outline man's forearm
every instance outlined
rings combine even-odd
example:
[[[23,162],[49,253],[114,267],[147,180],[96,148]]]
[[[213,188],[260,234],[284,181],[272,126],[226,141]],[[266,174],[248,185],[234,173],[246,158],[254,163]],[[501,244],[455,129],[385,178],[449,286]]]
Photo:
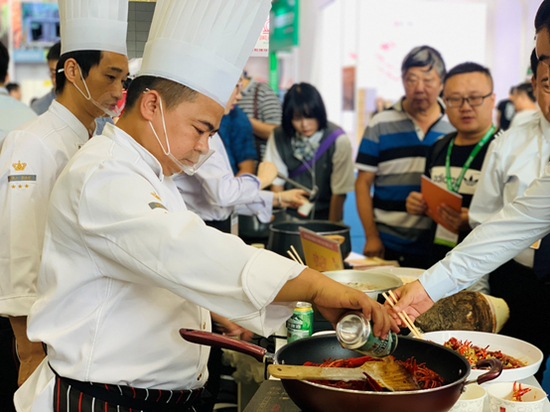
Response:
[[[370,192],[370,186],[360,182],[356,182],[356,200],[358,213],[364,229],[366,236],[374,236],[378,237],[379,235],[374,219],[374,215],[372,199]]]
[[[238,164],[239,171],[237,172],[236,176],[239,176],[243,174],[255,174],[256,170],[255,161],[253,160],[246,160]]]
[[[344,203],[346,198],[346,194],[339,195],[333,194],[331,198],[330,204],[329,215],[329,221],[334,222],[340,222],[343,218],[343,213]]]
[[[253,118],[249,118],[251,124],[253,129],[254,135],[266,141],[270,136],[272,132],[279,124],[271,124],[265,123]]]

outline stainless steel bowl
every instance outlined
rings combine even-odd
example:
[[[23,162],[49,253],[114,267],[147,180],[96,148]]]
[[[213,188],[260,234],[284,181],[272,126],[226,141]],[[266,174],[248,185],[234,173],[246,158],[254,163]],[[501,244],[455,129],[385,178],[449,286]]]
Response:
[[[373,285],[376,288],[362,291],[375,300],[383,293],[398,288],[403,284],[401,279],[394,275],[387,273],[377,272],[373,269],[368,271],[354,270],[343,270],[322,272],[328,277],[338,282],[346,285],[349,283],[360,283],[367,282]]]

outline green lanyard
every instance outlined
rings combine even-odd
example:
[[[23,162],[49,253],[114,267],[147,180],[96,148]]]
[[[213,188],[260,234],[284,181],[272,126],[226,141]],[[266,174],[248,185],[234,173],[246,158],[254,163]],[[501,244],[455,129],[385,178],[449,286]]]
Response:
[[[477,144],[472,150],[462,169],[462,170],[454,185],[452,183],[452,178],[450,170],[450,165],[451,155],[454,144],[454,139],[451,140],[449,144],[446,159],[446,181],[448,190],[457,193],[463,180],[466,172],[477,155],[482,148],[492,136],[496,129],[496,128],[493,124],[488,131]]]

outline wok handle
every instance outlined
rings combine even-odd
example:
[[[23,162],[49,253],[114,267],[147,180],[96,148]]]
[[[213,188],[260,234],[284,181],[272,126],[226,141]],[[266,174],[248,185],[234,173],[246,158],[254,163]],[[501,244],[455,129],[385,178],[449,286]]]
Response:
[[[181,328],[179,332],[182,338],[187,341],[198,344],[226,349],[230,349],[253,357],[262,363],[267,350],[261,347],[244,341],[222,335],[209,332],[190,329],[185,329]]]
[[[489,371],[481,375],[475,380],[469,381],[465,384],[476,383],[480,385],[489,381],[493,380],[497,378],[502,374],[503,366],[500,360],[493,358],[481,360],[476,363],[476,367],[479,368],[486,367],[490,367]]]

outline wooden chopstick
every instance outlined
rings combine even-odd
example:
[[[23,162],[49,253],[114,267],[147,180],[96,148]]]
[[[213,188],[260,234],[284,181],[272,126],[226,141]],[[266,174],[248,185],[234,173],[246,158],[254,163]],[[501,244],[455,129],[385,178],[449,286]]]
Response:
[[[292,244],[290,247],[291,249],[294,253],[300,264],[305,265],[300,256]]]
[[[397,313],[400,318],[407,326],[411,331],[416,338],[420,339],[425,340],[425,339],[418,330],[415,326],[414,324],[408,316],[406,312],[401,312]],[[385,299],[389,302],[392,307],[394,307],[397,302],[397,300],[395,296],[392,292],[393,291],[389,291],[389,293],[393,299],[394,299],[395,303],[391,300],[389,296],[384,292],[383,295]]]
[[[289,255],[291,259],[297,263],[300,263],[292,252],[291,250],[287,250],[287,254]]]

